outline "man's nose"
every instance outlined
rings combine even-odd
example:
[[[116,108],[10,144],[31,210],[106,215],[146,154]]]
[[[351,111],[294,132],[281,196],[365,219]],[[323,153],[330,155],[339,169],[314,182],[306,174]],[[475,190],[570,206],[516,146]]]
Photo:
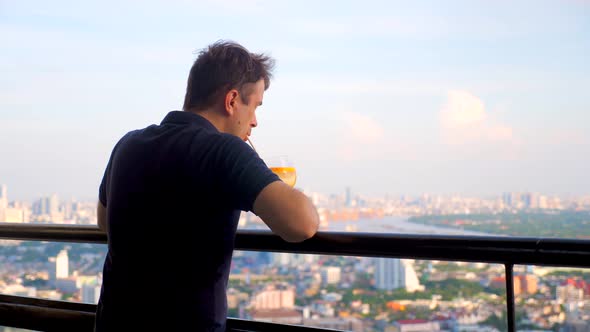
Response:
[[[251,127],[257,127],[258,124],[257,121],[256,115],[254,115],[252,120],[251,123]]]

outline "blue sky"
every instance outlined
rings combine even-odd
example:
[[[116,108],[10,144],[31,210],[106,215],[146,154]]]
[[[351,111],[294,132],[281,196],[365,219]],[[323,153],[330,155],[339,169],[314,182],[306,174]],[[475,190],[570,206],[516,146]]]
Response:
[[[342,193],[348,185],[356,193],[370,195],[427,193],[478,195],[498,194],[504,191],[535,191],[550,194],[589,194],[590,144],[590,1],[235,1],[0,1],[0,183],[7,183],[11,199],[30,199],[55,192],[64,198],[94,199],[111,147],[126,131],[159,122],[168,111],[181,108],[188,72],[198,50],[219,39],[235,40],[252,51],[270,53],[277,61],[275,77],[258,112],[259,126],[251,137],[263,157],[287,153],[299,170],[299,188],[326,193]]]

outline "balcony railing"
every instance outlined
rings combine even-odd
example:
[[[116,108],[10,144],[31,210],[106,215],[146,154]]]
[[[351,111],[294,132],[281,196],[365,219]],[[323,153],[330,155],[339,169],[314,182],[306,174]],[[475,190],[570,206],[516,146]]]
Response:
[[[513,272],[514,265],[530,265],[572,267],[590,267],[590,241],[569,239],[480,236],[410,235],[404,234],[320,232],[313,238],[301,243],[286,243],[277,236],[265,231],[239,230],[236,240],[236,249],[241,250],[372,257],[409,258],[420,259],[496,263],[505,265],[506,280],[507,316],[508,331],[515,332],[515,318]],[[5,295],[0,295],[0,325],[47,331],[92,331],[96,305],[75,303]],[[78,226],[19,224],[0,224],[0,238],[15,240],[96,243],[106,243],[106,235],[93,226]],[[233,331],[328,331],[330,330],[253,321],[230,318],[228,322],[228,330]]]

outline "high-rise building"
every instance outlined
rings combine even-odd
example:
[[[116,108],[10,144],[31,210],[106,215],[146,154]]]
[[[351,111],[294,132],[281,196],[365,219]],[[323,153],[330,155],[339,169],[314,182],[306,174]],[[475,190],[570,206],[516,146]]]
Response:
[[[542,209],[548,209],[549,205],[548,204],[548,197],[544,195],[540,195],[542,196],[539,196],[539,208]]]
[[[8,202],[7,191],[7,187],[5,184],[1,184],[0,187],[0,207],[2,207],[6,208]],[[1,205],[4,204],[6,205]]]
[[[408,292],[422,291],[426,288],[422,285],[421,285],[418,278],[412,263],[408,261],[404,262],[404,261],[401,262],[404,264],[405,274],[405,287]]]
[[[66,249],[60,251],[56,257],[55,262],[55,278],[57,279],[61,279],[68,278],[69,274],[69,262],[68,253]]]
[[[529,294],[534,294],[538,291],[537,277],[531,274],[528,274],[521,276],[522,281],[521,283],[523,291]]]
[[[529,203],[528,208],[534,209],[538,209],[540,204],[540,194],[538,193],[530,193],[529,196]]]
[[[49,257],[48,260],[48,275],[49,283],[51,286],[55,286],[56,280],[56,257]]]
[[[325,284],[335,284],[340,282],[341,278],[341,268],[336,266],[325,266],[320,269],[320,273],[322,278],[322,282]]]
[[[556,300],[561,304],[569,302],[576,302],[584,300],[584,292],[583,288],[577,286],[575,281],[570,279],[561,285],[556,287]]]
[[[33,202],[32,209],[32,213],[35,215],[41,215],[45,213],[45,203],[46,203],[44,198],[41,198]]]
[[[347,207],[351,207],[352,205],[352,198],[351,189],[350,187],[346,187],[345,196],[345,204]]]
[[[85,283],[82,285],[81,292],[82,302],[86,303],[90,303],[94,304],[98,303],[98,302],[100,295],[101,287],[94,282],[89,282],[91,283]]]
[[[502,196],[502,200],[505,206],[508,207],[519,208],[523,204],[523,200],[526,199],[524,196],[519,193],[511,192],[504,192]]]
[[[514,295],[518,295],[517,296],[523,293],[522,284],[522,278],[519,277],[521,276],[514,276],[513,279],[513,289]]]
[[[293,254],[280,252],[278,253],[274,253],[272,254],[272,258],[273,264],[281,266],[291,265],[291,255]]]
[[[1,221],[9,223],[19,223],[26,222],[27,218],[27,210],[22,208],[9,207],[4,209],[0,208],[0,221]]]
[[[52,194],[48,199],[48,209],[47,214],[52,215],[54,215],[58,213],[59,211],[59,200],[57,194]]]
[[[286,284],[270,284],[272,285],[267,285],[261,290],[255,293],[252,298],[253,300],[253,307],[255,310],[272,309],[278,309],[293,308],[295,304],[295,290],[294,286]]]
[[[502,200],[503,204],[507,207],[511,207],[512,205],[512,194],[507,192],[502,194]]]
[[[0,184],[0,222],[2,222],[6,221],[6,211],[8,207],[7,189],[7,185],[2,184],[1,186]]]
[[[525,193],[521,195],[523,203],[526,208],[534,209],[539,208],[539,195],[540,194],[528,192],[530,193]]]
[[[52,194],[51,196],[43,197],[36,201],[33,205],[33,213],[37,215],[56,215],[59,211],[59,200],[57,194]]]
[[[405,288],[406,284],[405,275],[405,268],[403,264],[400,259],[384,258],[376,258],[375,279],[375,288],[383,290],[391,290],[401,288]]]
[[[317,261],[317,255],[298,254],[290,253],[284,253],[281,252],[277,253],[272,253],[272,264],[280,266],[295,266],[303,264],[311,264]]]

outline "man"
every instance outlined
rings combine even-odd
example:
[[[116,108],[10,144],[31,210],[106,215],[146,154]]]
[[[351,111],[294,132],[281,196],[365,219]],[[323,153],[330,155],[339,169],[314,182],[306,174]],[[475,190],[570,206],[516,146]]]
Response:
[[[278,235],[288,242],[300,242],[313,236],[318,229],[319,220],[315,207],[305,195],[282,182],[245,142],[257,124],[255,110],[262,104],[264,92],[269,86],[273,60],[265,55],[251,53],[237,43],[220,41],[201,51],[190,71],[183,110],[169,112],[160,124],[129,132],[114,147],[99,190],[98,219],[99,227],[108,233],[108,253],[104,265],[102,290],[97,310],[95,331],[224,331],[227,311],[226,292],[235,234],[240,211],[253,211]]]

